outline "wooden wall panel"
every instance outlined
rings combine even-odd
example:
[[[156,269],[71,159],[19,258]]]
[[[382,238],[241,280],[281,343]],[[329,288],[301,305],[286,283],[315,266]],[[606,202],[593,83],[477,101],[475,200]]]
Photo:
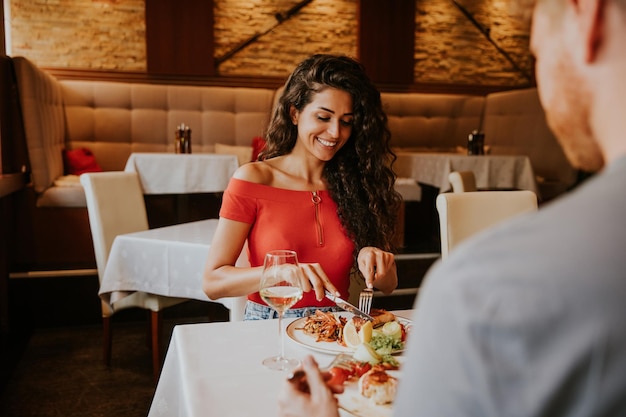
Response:
[[[415,0],[360,0],[359,20],[360,24],[359,33],[359,59],[364,65],[371,79],[377,83],[400,84],[411,85],[413,80],[414,44],[415,22]]]
[[[146,0],[146,33],[147,73],[158,75],[209,76],[215,75],[214,61],[213,12],[213,0]]]

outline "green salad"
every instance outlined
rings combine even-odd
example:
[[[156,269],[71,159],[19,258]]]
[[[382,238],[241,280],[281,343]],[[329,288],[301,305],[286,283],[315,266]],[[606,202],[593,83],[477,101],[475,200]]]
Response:
[[[377,332],[372,335],[372,338],[370,344],[375,351],[380,355],[388,355],[395,351],[400,350],[404,348],[404,342],[402,342],[400,338],[397,338],[393,336],[387,335],[381,332]]]

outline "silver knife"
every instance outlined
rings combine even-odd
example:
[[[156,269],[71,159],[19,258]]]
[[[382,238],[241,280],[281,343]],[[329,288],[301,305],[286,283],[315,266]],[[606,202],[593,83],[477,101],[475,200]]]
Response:
[[[344,310],[354,314],[367,320],[372,321],[374,320],[373,317],[359,309],[355,306],[346,301],[341,298],[334,295],[328,291],[325,292],[326,297],[335,302],[337,306]]]

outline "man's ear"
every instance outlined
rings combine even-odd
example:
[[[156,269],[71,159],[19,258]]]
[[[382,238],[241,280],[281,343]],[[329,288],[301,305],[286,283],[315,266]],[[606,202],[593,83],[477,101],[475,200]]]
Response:
[[[602,43],[605,29],[606,0],[569,0],[574,7],[579,18],[580,28],[585,40],[585,51],[584,58],[587,63],[593,62],[596,58]]]

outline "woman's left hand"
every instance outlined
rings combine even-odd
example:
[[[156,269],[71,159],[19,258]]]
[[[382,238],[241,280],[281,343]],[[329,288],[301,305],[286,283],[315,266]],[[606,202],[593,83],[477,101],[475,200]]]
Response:
[[[358,267],[365,280],[366,286],[371,289],[375,286],[386,294],[391,293],[397,286],[397,273],[394,255],[375,247],[364,247],[359,251],[358,258]]]

